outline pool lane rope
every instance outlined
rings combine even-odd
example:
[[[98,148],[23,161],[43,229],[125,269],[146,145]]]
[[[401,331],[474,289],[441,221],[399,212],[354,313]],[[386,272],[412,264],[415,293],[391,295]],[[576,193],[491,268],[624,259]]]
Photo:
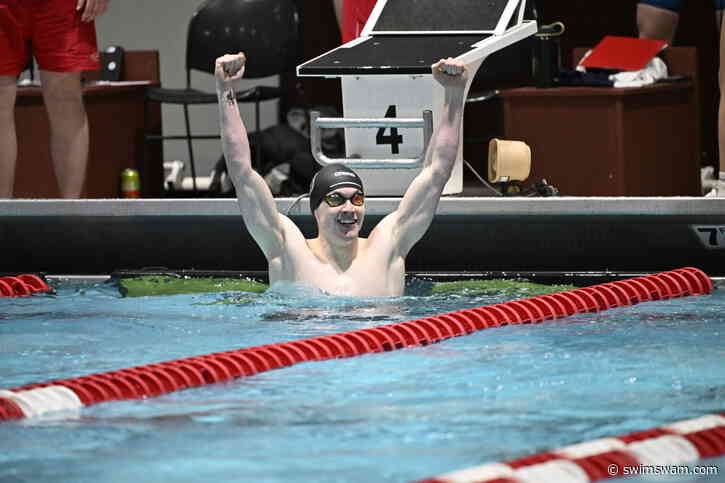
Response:
[[[182,389],[226,381],[308,361],[324,360],[426,345],[489,328],[514,324],[531,324],[584,312],[594,312],[643,302],[684,296],[710,294],[713,288],[711,279],[698,269],[689,267],[671,271],[487,306],[457,311],[410,321],[322,336],[198,356],[84,376],[28,385],[8,390],[0,390],[0,420],[24,418],[62,410],[72,410],[102,402],[152,397]]]
[[[501,463],[492,463],[447,473],[419,481],[416,483],[519,483],[538,482],[581,483],[597,481],[602,479],[634,476],[717,475],[717,466],[704,464],[698,465],[698,473],[685,466],[701,459],[725,455],[725,414],[710,414],[696,418],[677,422],[649,430],[636,432],[617,437],[604,438],[581,443]]]
[[[30,274],[22,274],[15,276],[0,277],[0,298],[7,297],[29,296],[35,293],[46,292],[50,292],[51,288],[38,276]]]

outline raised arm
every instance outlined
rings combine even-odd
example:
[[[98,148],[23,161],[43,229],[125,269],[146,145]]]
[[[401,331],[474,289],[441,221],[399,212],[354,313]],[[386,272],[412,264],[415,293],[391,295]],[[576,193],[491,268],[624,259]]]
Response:
[[[242,52],[238,54],[224,55],[216,60],[215,73],[219,107],[219,114],[222,145],[228,173],[236,191],[239,207],[247,229],[264,253],[268,261],[279,256],[282,252],[284,241],[284,217],[278,213],[272,193],[264,180],[251,166],[251,154],[246,130],[241,118],[235,96],[235,89],[244,72],[246,58]]]
[[[405,257],[412,247],[425,233],[433,220],[441,194],[452,173],[459,148],[464,106],[464,97],[468,75],[468,70],[463,62],[450,58],[442,59],[431,67],[434,80],[443,86],[445,92],[443,107],[427,151],[424,167],[406,191],[397,210],[386,217],[376,228],[392,237],[399,255]]]

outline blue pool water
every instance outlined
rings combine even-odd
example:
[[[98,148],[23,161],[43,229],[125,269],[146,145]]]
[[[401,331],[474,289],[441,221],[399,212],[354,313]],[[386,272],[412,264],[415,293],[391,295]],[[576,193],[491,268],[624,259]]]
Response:
[[[0,423],[0,481],[141,482],[253,481],[258,482],[405,482],[479,464],[511,459],[582,441],[647,429],[709,413],[724,411],[725,290],[716,290],[713,295],[645,303],[594,314],[582,314],[541,324],[490,329],[429,346],[330,361],[305,363],[229,382],[191,389],[145,400],[112,402],[30,419]],[[369,327],[528,296],[525,291],[505,296],[461,295],[363,299],[329,297],[283,289],[246,300],[238,293],[122,298],[112,284],[61,284],[57,295],[0,300],[0,389],[209,353]],[[695,481],[725,481],[725,457],[700,462],[719,466],[719,474]]]

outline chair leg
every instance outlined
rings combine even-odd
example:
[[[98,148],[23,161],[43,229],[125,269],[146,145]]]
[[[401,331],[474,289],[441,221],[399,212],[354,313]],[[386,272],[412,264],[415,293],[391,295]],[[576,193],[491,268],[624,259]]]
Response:
[[[194,194],[198,194],[196,179],[195,163],[193,151],[192,141],[188,108],[187,104],[183,105],[185,121],[186,129],[186,138],[192,176],[192,183]]]
[[[148,147],[149,141],[149,112],[148,114],[149,106],[149,99],[144,99],[143,115],[144,117],[142,141],[142,145],[140,150],[137,150],[136,156],[140,158],[136,163],[144,170],[148,161],[146,155]],[[143,179],[141,180],[142,192],[145,185],[145,181]],[[162,194],[164,189],[162,188]]]
[[[134,152],[136,163],[139,169],[139,173],[141,177],[141,197],[155,196],[160,188],[160,196],[164,196],[166,189],[164,182],[163,155],[164,140],[160,125],[152,123],[150,111],[154,106],[155,101],[144,99],[143,113],[143,130],[141,144]],[[152,185],[148,179],[144,179],[146,175],[157,173],[160,168],[162,181],[161,187]],[[155,120],[158,124],[161,120],[154,117],[154,122]]]

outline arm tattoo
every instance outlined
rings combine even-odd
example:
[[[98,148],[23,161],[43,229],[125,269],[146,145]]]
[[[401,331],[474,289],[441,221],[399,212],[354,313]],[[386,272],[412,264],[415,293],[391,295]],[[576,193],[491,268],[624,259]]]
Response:
[[[226,97],[227,104],[232,105],[236,102],[235,95],[233,89],[229,88],[226,92],[225,98]]]

